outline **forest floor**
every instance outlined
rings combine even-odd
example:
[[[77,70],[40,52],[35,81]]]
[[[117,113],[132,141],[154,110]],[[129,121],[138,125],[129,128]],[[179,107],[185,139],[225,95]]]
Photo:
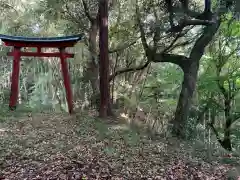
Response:
[[[173,138],[152,140],[144,133],[139,133],[123,124],[107,121],[105,123],[92,116],[80,114],[72,116],[60,114],[36,114],[23,117],[9,117],[0,124],[0,179],[11,180],[50,180],[111,179],[148,180],[152,179],[171,180],[185,180],[198,179],[215,180],[227,179],[226,175],[229,170],[236,174],[236,163],[234,166],[227,163],[222,162],[217,158],[208,162],[203,160],[201,156],[193,155],[191,147]],[[204,149],[198,152],[204,154]],[[235,156],[235,162],[240,160]]]

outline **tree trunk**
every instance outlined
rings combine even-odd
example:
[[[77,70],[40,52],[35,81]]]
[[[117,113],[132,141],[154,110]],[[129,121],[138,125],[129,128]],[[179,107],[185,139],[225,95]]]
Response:
[[[185,129],[189,113],[189,111],[191,104],[191,100],[193,96],[193,94],[195,90],[197,80],[199,65],[201,59],[207,46],[211,41],[218,30],[221,22],[218,18],[216,21],[217,22],[210,25],[206,26],[203,30],[202,34],[196,41],[191,51],[189,59],[189,62],[185,63],[185,65],[181,67],[184,73],[184,77],[182,85],[182,89],[180,95],[175,113],[175,116],[173,120],[173,126],[172,133],[178,137],[180,138],[184,138],[186,137],[185,133]]]
[[[179,98],[173,121],[173,127],[172,131],[174,135],[179,136],[177,137],[185,138],[185,128],[191,104],[191,101],[195,90],[197,79],[199,64],[199,62],[197,61],[193,61],[184,71],[184,78],[182,83],[182,87]]]
[[[90,28],[88,33],[89,35],[88,43],[89,55],[90,55],[89,60],[87,64],[87,68],[84,70],[83,74],[85,82],[90,82],[91,87],[93,92],[90,98],[91,102],[91,103],[94,107],[98,107],[99,105],[95,99],[97,99],[99,95],[99,61],[97,49],[97,38],[99,27],[99,12],[96,13],[98,14],[94,17],[92,17],[90,11],[89,6],[91,5],[87,5],[87,1],[83,0],[82,1],[82,3],[85,16],[88,18],[90,24]]]
[[[232,123],[232,119],[230,114],[231,108],[231,100],[225,99],[225,108],[224,110],[226,122],[225,123],[224,134],[224,138],[221,144],[224,148],[230,151],[232,151],[232,146],[230,136],[230,128]]]
[[[89,33],[89,44],[90,58],[91,58],[89,62],[88,63],[88,77],[87,77],[89,80],[90,81],[93,92],[93,96],[97,96],[95,95],[99,94],[99,68],[98,63],[97,46],[97,41],[98,25],[97,20],[96,20],[91,23],[91,27]]]
[[[100,58],[100,66],[99,70],[100,74],[100,105],[99,116],[103,118],[107,117],[108,115],[112,115],[111,107],[110,102],[110,96],[109,77],[109,63],[108,44],[108,0],[100,0],[99,3],[99,16],[100,14],[99,21],[99,38]]]

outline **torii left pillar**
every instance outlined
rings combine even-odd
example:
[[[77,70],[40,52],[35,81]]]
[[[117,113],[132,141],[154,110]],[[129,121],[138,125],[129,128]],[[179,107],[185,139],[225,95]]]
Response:
[[[13,46],[13,51],[7,54],[10,56],[13,56],[13,63],[11,83],[11,90],[9,106],[10,110],[15,110],[17,105],[19,90],[19,82],[20,68],[20,64],[21,56],[47,57],[59,57],[60,59],[61,67],[66,94],[66,97],[68,105],[68,110],[71,115],[73,112],[73,97],[72,93],[69,73],[68,68],[67,58],[73,58],[74,54],[69,53],[65,52],[66,47],[73,47],[77,41],[78,41],[83,37],[80,35],[62,37],[42,38],[29,38],[16,36],[12,36],[0,35],[0,39],[4,42],[6,46]],[[37,47],[37,52],[22,52],[21,49],[23,47]],[[59,52],[48,53],[42,52],[42,48],[58,48]]]
[[[9,105],[10,110],[15,110],[18,98],[19,90],[19,83],[20,67],[21,51],[21,47],[14,47],[13,52],[13,65],[12,69],[11,84],[11,89]]]

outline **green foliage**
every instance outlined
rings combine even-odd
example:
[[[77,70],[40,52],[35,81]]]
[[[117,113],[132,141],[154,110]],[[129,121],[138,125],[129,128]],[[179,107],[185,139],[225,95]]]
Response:
[[[189,118],[185,127],[185,131],[186,137],[188,140],[192,140],[196,139],[196,138],[198,134],[197,133],[197,127],[196,129],[197,125],[197,119],[195,118]]]
[[[86,0],[87,10],[83,5],[82,0],[40,0],[18,1],[0,0],[0,33],[5,34],[40,37],[59,36],[84,33],[86,37],[85,41],[78,44],[73,48],[66,50],[75,53],[75,57],[68,60],[74,97],[74,103],[78,109],[87,109],[90,116],[83,113],[76,115],[76,119],[62,121],[62,116],[55,119],[48,118],[47,128],[54,128],[56,123],[67,132],[62,137],[57,133],[53,135],[55,139],[47,134],[43,139],[49,143],[52,150],[59,151],[64,149],[64,154],[69,150],[83,148],[84,143],[88,143],[86,150],[98,149],[102,151],[109,159],[114,157],[132,163],[132,158],[149,157],[144,150],[148,149],[156,165],[157,173],[162,169],[158,166],[165,157],[160,156],[160,146],[165,146],[158,142],[152,142],[148,144],[150,137],[143,133],[147,127],[152,138],[160,133],[165,137],[169,135],[168,123],[173,117],[178,101],[183,79],[183,73],[180,67],[167,63],[152,63],[146,68],[135,72],[134,68],[147,62],[147,58],[140,37],[139,24],[136,20],[139,16],[136,12],[136,1],[114,1],[110,2],[109,23],[109,41],[110,69],[111,73],[131,67],[133,71],[118,75],[110,82],[113,99],[119,103],[115,110],[119,112],[124,112],[130,122],[140,122],[143,126],[128,126],[117,123],[106,123],[110,119],[106,120],[93,118],[95,111],[99,109],[100,97],[97,90],[93,88],[98,86],[98,75],[92,76],[94,73],[98,74],[98,68],[93,68],[89,65],[92,61],[92,55],[88,48],[92,45],[88,39],[91,31],[91,24],[97,16],[98,1]],[[190,116],[186,121],[184,130],[192,149],[197,148],[195,155],[209,161],[211,156],[221,151],[216,136],[209,128],[209,124],[213,123],[221,140],[224,136],[226,117],[224,116],[225,100],[227,96],[231,97],[231,117],[236,118],[240,108],[240,73],[239,48],[240,24],[235,17],[239,5],[238,1],[234,1],[230,9],[225,6],[219,10],[218,1],[213,1],[213,12],[223,11],[222,20],[219,30],[213,40],[205,50],[200,66],[196,92],[192,100],[193,106],[190,111]],[[19,102],[18,109],[14,112],[8,111],[8,104],[10,93],[9,77],[12,70],[12,60],[5,55],[10,49],[0,45],[0,56],[1,60],[0,73],[0,101],[2,105],[0,109],[0,122],[15,121],[21,122],[19,117],[25,117],[26,130],[31,133],[31,123],[34,118],[30,119],[29,114],[43,112],[67,112],[66,96],[60,66],[59,59],[53,58],[22,58],[21,67]],[[153,0],[149,1],[138,1],[139,9],[146,40],[150,48],[156,46],[156,53],[160,52],[173,42],[178,33],[167,33],[169,26],[169,15],[163,1]],[[198,37],[201,37],[202,26],[185,27],[180,37],[166,53],[179,55],[188,57]],[[239,152],[240,144],[239,119],[235,118],[230,130],[232,143],[235,150]],[[21,159],[28,153],[30,148],[38,149],[45,148],[45,142],[38,147],[23,140],[15,144],[18,151],[24,143],[28,146]],[[174,23],[183,19],[183,9],[175,13]],[[201,4],[191,1],[191,10],[201,11]],[[175,152],[176,147],[168,146],[167,151],[172,158]],[[225,159],[221,162],[228,164],[238,164],[235,159]],[[145,162],[140,162],[141,167],[151,162],[151,176],[155,170],[151,161]],[[76,154],[73,158],[79,166],[80,153]],[[97,33],[96,38],[96,53],[94,57],[99,53]],[[33,128],[40,137],[41,128]],[[3,149],[7,151],[12,150],[3,143]],[[71,128],[73,120],[77,128]],[[137,117],[137,112],[142,112],[141,117]],[[161,61],[163,56],[154,61]],[[131,151],[125,152],[127,146]],[[70,135],[71,141],[66,143]],[[7,157],[15,157],[13,153]],[[217,146],[218,150],[210,148]],[[88,150],[84,155],[90,155]],[[123,171],[129,173],[132,169]],[[31,51],[36,51],[36,49],[27,49]],[[93,78],[97,79],[93,85]],[[122,161],[119,166],[123,168]],[[88,12],[91,18],[87,17]],[[89,106],[94,106],[95,110]],[[40,118],[40,122],[45,120]],[[52,139],[47,140],[48,136]]]

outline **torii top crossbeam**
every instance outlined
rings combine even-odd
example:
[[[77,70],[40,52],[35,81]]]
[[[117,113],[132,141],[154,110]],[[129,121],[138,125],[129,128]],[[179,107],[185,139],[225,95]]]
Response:
[[[65,86],[69,113],[72,113],[73,109],[72,91],[71,90],[70,79],[68,71],[68,67],[66,59],[74,57],[74,54],[72,54],[65,52],[65,48],[69,47],[73,47],[77,42],[83,39],[83,35],[77,35],[61,37],[54,37],[44,38],[32,37],[14,36],[4,35],[0,34],[0,39],[4,42],[5,46],[10,46],[14,47],[12,52],[9,52],[8,55],[14,57],[13,64],[11,84],[11,93],[9,105],[10,109],[15,110],[18,97],[20,64],[20,60],[21,56],[47,57],[59,57],[61,61],[62,72]],[[57,52],[50,53],[42,52],[42,48],[58,48],[60,52],[56,53]],[[21,49],[23,47],[33,47],[37,48],[37,52],[22,52]]]
[[[0,34],[0,39],[4,42],[6,46],[10,46],[29,47],[59,47],[57,48],[64,47],[73,47],[78,41],[82,40],[83,36],[82,34],[78,35],[59,37],[53,37],[45,38],[47,37],[42,38],[34,37],[13,36],[5,35]]]

